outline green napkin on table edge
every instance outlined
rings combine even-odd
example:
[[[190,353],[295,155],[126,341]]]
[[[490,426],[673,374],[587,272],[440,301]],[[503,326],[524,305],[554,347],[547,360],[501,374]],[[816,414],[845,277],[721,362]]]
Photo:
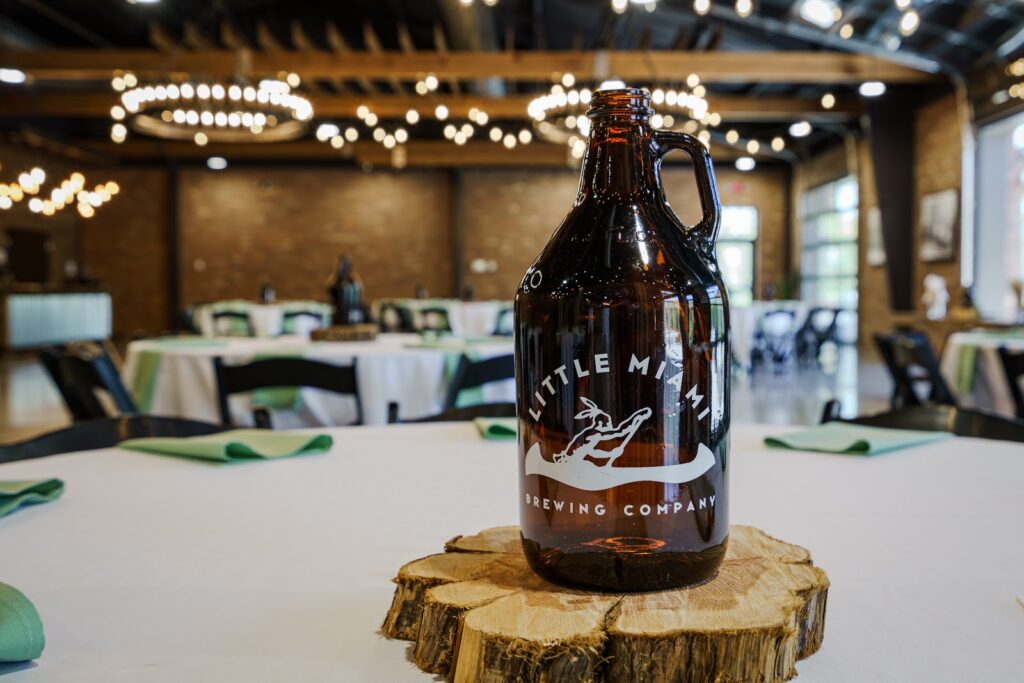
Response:
[[[0,481],[0,518],[23,506],[49,502],[57,499],[62,495],[64,488],[63,481],[52,478],[43,480]]]
[[[38,658],[44,649],[45,641],[43,626],[37,610],[27,597],[16,589],[4,583],[0,583],[0,662],[20,662]]]
[[[944,432],[932,432],[884,428],[837,422],[831,422],[807,430],[776,437],[766,437],[764,442],[769,447],[808,451],[860,455],[874,455],[926,444],[951,438],[951,434]]]
[[[118,447],[130,450],[156,454],[186,457],[221,462],[235,462],[248,460],[275,459],[300,455],[326,453],[333,445],[333,439],[325,434],[306,434],[254,429],[239,429],[208,435],[179,438],[166,438],[158,437],[133,439],[121,442]]]
[[[483,438],[489,440],[508,440],[517,438],[517,418],[489,418],[479,417],[474,419],[474,423]]]

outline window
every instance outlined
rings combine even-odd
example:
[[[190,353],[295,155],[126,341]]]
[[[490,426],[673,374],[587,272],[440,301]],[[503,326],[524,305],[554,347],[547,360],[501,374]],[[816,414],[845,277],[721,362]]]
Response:
[[[754,281],[755,243],[758,235],[759,217],[755,206],[724,206],[722,210],[722,225],[717,244],[717,255],[729,296],[730,303],[737,305],[748,305],[753,301]]]
[[[972,295],[975,305],[984,318],[1014,321],[1018,308],[1017,297],[1014,293],[1014,283],[1024,280],[1024,113],[981,127],[978,134],[976,219],[973,256],[965,251],[964,258],[973,258],[975,278]]]
[[[857,283],[858,267],[858,213],[859,189],[855,178],[849,177],[808,190],[801,196],[799,210],[802,240],[801,270],[801,299],[815,305],[846,308],[856,310],[858,299]]]

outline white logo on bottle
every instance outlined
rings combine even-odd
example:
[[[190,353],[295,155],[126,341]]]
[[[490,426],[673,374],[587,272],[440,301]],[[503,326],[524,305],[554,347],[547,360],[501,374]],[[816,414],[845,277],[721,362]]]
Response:
[[[613,467],[614,462],[622,455],[642,424],[653,415],[651,408],[640,409],[616,424],[611,416],[589,399],[581,397],[585,409],[575,416],[576,420],[589,419],[590,423],[574,435],[564,450],[554,455],[550,462],[541,455],[540,443],[535,443],[527,453],[525,460],[525,475],[538,474],[582,490],[599,491],[630,483],[649,481],[670,484],[683,484],[700,477],[712,468],[715,462],[714,454],[705,444],[699,444],[697,455],[691,462],[675,465],[647,467]]]

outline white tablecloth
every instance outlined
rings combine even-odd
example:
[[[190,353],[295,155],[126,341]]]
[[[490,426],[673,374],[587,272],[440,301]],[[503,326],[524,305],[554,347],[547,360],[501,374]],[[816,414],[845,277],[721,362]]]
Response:
[[[943,351],[940,366],[944,378],[962,406],[972,408],[982,408],[1010,417],[1015,416],[1016,410],[998,351],[999,346],[1003,346],[1014,352],[1024,351],[1024,330],[1017,336],[980,331],[976,332],[958,332],[949,336]],[[966,377],[961,381],[961,355],[967,349],[976,349],[972,366],[966,369]]]
[[[229,364],[242,364],[259,357],[278,356],[300,356],[339,365],[356,364],[364,424],[386,424],[389,402],[398,402],[401,419],[410,419],[435,414],[441,410],[446,388],[446,363],[453,363],[462,348],[414,348],[420,341],[419,335],[381,334],[372,342],[313,342],[297,337],[270,339],[235,338],[211,340],[207,345],[155,340],[133,342],[128,345],[123,374],[128,387],[135,387],[143,354],[154,353],[160,356],[154,380],[151,403],[139,407],[151,414],[220,422],[213,358],[219,356]],[[275,428],[349,424],[355,419],[355,403],[353,398],[312,389],[302,389],[296,410],[274,411]],[[488,402],[514,401],[514,382],[510,380],[483,387],[483,399]],[[252,396],[238,395],[231,398],[233,421],[238,425],[251,424]],[[473,352],[484,358],[512,353],[512,339],[471,345]]]
[[[757,300],[746,306],[734,306],[730,308],[731,335],[730,340],[733,355],[738,362],[745,367],[750,365],[754,339],[758,323],[763,315],[767,312],[779,310],[792,310],[796,312],[796,326],[802,325],[806,318],[810,305],[804,302],[792,300],[766,301]]]
[[[463,337],[481,337],[495,334],[500,312],[513,306],[511,301],[486,300],[478,301],[463,301],[456,299],[406,299],[384,299],[374,302],[371,309],[375,319],[379,319],[380,306],[384,303],[393,303],[406,308],[414,314],[414,325],[420,326],[419,312],[425,308],[442,308],[447,311],[453,335]]]
[[[389,581],[402,563],[439,550],[452,535],[518,521],[517,458],[514,442],[483,442],[468,423],[337,429],[331,454],[223,467],[114,449],[0,465],[3,480],[60,476],[68,486],[62,500],[20,511],[0,521],[0,580],[21,589],[39,608],[47,633],[47,648],[35,667],[13,673],[4,683],[227,681],[331,681],[430,682],[407,660],[407,642],[385,640],[377,633],[395,588]],[[800,681],[833,683],[875,681],[1019,681],[1024,670],[1024,609],[1016,600],[1024,590],[1024,449],[1018,444],[961,438],[873,458],[766,450],[761,443],[769,428],[743,425],[732,432],[731,521],[757,525],[773,535],[808,547],[831,579],[823,648],[798,666]]]

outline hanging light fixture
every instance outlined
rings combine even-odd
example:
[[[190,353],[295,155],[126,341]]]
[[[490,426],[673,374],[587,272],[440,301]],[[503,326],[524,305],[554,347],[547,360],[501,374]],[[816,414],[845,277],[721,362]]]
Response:
[[[137,132],[169,140],[192,140],[201,147],[209,142],[269,142],[295,139],[303,134],[313,115],[313,108],[309,100],[292,90],[301,82],[297,74],[287,74],[281,79],[265,79],[254,85],[241,81],[159,81],[142,84],[131,72],[115,75],[110,84],[120,94],[120,102],[111,108],[111,139],[117,143],[125,142],[129,126]]]
[[[548,141],[568,145],[573,156],[580,159],[586,148],[586,141],[590,131],[590,120],[586,115],[593,93],[587,88],[566,88],[559,83],[552,86],[550,92],[531,101],[527,111],[534,123],[534,129],[539,137]],[[676,89],[648,88],[657,113],[651,117],[651,126],[657,129],[679,130],[696,136],[707,144],[710,140],[709,128],[716,127],[722,122],[720,114],[709,111],[704,89],[698,76],[691,74],[687,81],[688,89]],[[620,81],[607,81],[598,86],[598,90],[624,88],[625,84]]]

